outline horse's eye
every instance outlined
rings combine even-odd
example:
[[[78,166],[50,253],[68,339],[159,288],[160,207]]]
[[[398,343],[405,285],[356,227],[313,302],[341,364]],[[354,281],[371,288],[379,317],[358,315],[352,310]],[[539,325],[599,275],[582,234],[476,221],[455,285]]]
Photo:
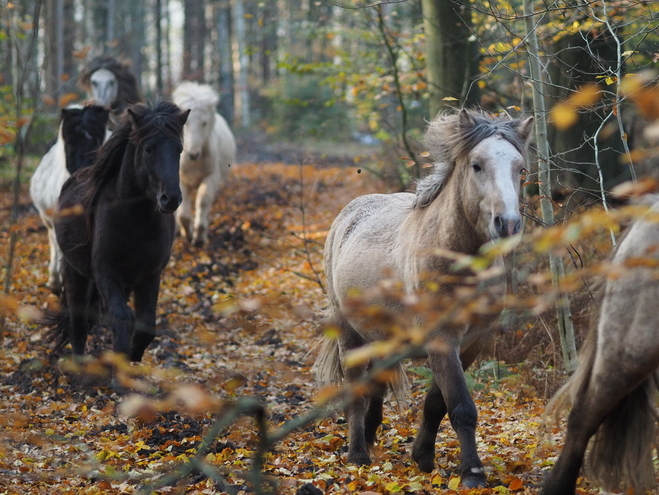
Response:
[[[477,164],[472,164],[472,169],[476,172],[478,173],[479,172],[482,170],[481,166]]]
[[[150,155],[153,153],[154,149],[152,145],[146,145],[144,148],[144,152],[148,155]]]
[[[207,125],[207,122],[203,122],[202,125],[204,127],[208,126]]]

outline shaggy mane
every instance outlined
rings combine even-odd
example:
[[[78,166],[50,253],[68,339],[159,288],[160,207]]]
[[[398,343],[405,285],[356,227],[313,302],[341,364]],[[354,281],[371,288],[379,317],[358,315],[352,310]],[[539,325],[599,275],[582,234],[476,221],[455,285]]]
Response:
[[[112,105],[113,109],[119,113],[123,111],[128,105],[138,103],[142,101],[136,78],[128,64],[121,62],[113,57],[108,55],[100,55],[91,60],[83,69],[80,74],[79,81],[80,85],[90,96],[92,92],[91,87],[91,77],[93,73],[100,69],[106,69],[112,72],[117,79],[118,87],[117,99]]]
[[[413,207],[418,208],[426,207],[436,199],[446,183],[457,163],[466,158],[469,152],[480,142],[494,135],[498,134],[511,143],[522,155],[526,157],[526,145],[525,138],[517,131],[521,121],[518,119],[492,117],[475,110],[466,110],[472,124],[467,126],[461,124],[460,113],[440,113],[429,124],[424,137],[424,143],[435,162],[433,173],[417,182],[416,198]]]
[[[180,83],[172,93],[172,100],[182,109],[191,109],[197,107],[210,107],[215,108],[219,101],[219,96],[210,85],[187,81]]]

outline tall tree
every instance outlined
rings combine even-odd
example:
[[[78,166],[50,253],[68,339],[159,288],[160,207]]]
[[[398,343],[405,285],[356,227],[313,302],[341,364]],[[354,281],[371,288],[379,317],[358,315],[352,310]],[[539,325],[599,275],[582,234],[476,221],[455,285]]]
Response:
[[[203,0],[184,0],[184,22],[182,71],[181,78],[190,80],[203,81],[205,76],[204,65],[205,65],[204,52],[206,35],[205,4]]]
[[[469,6],[453,0],[421,0],[424,18],[424,29],[426,37],[426,67],[430,98],[430,117],[433,118],[444,107],[442,99],[448,97],[458,99],[461,105],[467,107],[479,104],[479,88],[473,81],[478,73],[478,63],[475,40],[472,30],[472,12]]]
[[[220,95],[219,112],[227,121],[232,126],[234,122],[234,79],[233,62],[232,37],[232,25],[231,4],[230,0],[223,0],[219,5],[217,13],[218,17],[217,22],[217,27],[218,35],[217,39],[219,56],[219,91]]]

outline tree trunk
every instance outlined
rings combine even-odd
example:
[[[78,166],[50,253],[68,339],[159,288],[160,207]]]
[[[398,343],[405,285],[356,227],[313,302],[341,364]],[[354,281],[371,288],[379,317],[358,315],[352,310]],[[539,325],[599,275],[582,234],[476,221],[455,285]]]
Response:
[[[163,90],[163,72],[162,49],[163,40],[162,39],[162,0],[155,0],[155,15],[156,37],[155,41],[156,49],[156,89],[158,94],[162,94]]]
[[[229,0],[225,0],[220,3],[218,10],[217,31],[218,29],[218,50],[220,58],[219,79],[219,90],[220,96],[219,109],[219,113],[226,119],[231,127],[234,123],[234,81],[232,39],[232,25],[231,6]]]
[[[246,42],[245,13],[243,0],[235,0],[234,7],[234,22],[238,47],[239,61],[239,69],[238,88],[240,103],[241,127],[246,128],[251,125],[250,116],[250,99],[248,81],[248,75],[249,63]]]
[[[554,226],[554,218],[552,202],[550,166],[550,151],[546,118],[547,112],[544,95],[547,90],[547,84],[543,80],[543,72],[540,60],[538,38],[535,30],[532,0],[524,0],[524,9],[531,81],[532,86],[539,173],[538,174],[542,217],[546,226]],[[564,277],[564,269],[563,260],[557,255],[550,253],[549,258],[553,285],[560,293],[555,302],[564,365],[567,371],[572,372],[577,368],[577,357],[575,337],[570,308],[569,300],[566,294],[560,291],[561,282]]]
[[[472,32],[471,10],[467,6],[456,3],[450,0],[421,0],[424,18],[424,29],[426,36],[426,67],[430,98],[429,105],[431,119],[446,105],[442,98],[457,98],[459,106],[467,107],[479,104],[479,90],[474,80],[478,73],[477,47]]]

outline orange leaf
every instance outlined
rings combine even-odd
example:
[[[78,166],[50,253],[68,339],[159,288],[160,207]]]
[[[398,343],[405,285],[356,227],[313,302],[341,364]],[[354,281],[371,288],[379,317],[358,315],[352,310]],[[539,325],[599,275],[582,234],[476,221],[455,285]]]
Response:
[[[509,490],[514,491],[515,491],[519,490],[523,488],[523,482],[518,477],[514,477],[510,482],[509,486]]]

